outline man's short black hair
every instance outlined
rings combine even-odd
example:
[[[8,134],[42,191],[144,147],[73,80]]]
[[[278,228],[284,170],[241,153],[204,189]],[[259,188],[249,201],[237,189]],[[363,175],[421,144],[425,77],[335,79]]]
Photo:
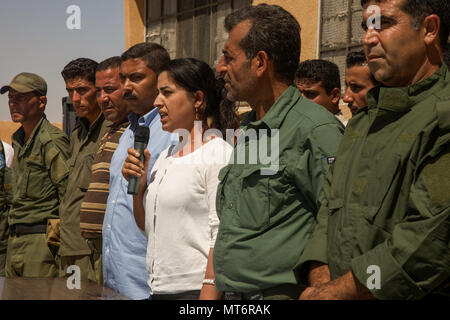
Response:
[[[359,51],[357,51],[349,52],[346,58],[346,67],[349,68],[353,67],[354,66],[361,66],[368,65],[367,60],[365,54],[363,50]]]
[[[439,16],[441,25],[440,30],[440,44],[442,49],[446,50],[449,35],[450,19],[450,0],[404,0],[401,6],[401,10],[407,14],[412,18],[413,26],[417,29],[426,17],[432,14],[435,14]],[[361,0],[361,6],[363,7],[372,0]],[[388,0],[373,0],[378,3],[387,1]]]
[[[359,51],[349,52],[349,53],[346,58],[346,69],[350,68],[354,66],[367,66],[368,68],[368,64],[367,59],[363,50]],[[370,73],[370,79],[374,85],[378,85],[380,84],[374,77],[372,73]]]
[[[313,83],[317,83],[321,82],[322,87],[323,87],[328,95],[331,94],[332,90],[336,88],[341,89],[340,72],[338,67],[335,63],[324,60],[317,59],[313,60],[307,60],[303,62],[299,65],[295,75],[296,80],[305,80],[310,81]]]
[[[239,23],[245,21],[249,21],[251,26],[246,36],[243,37],[239,44],[246,54],[247,59],[254,58],[259,51],[265,51],[269,58],[273,61],[275,74],[279,80],[289,84],[293,83],[295,70],[298,65],[300,54],[301,41],[300,36],[300,26],[297,20],[288,12],[279,6],[275,5],[260,4],[255,6],[247,6],[233,12],[226,17],[225,22],[225,28],[229,32]]]
[[[170,61],[170,57],[166,49],[160,45],[155,43],[140,43],[131,47],[121,55],[121,60],[124,61],[131,59],[141,59],[145,60],[148,68],[152,69],[155,73],[159,73],[161,68]]]
[[[95,85],[95,74],[98,63],[92,59],[86,58],[79,58],[69,62],[64,68],[61,73],[62,77],[63,77],[64,81],[80,78],[85,79]]]
[[[121,56],[115,56],[108,58],[99,63],[96,69],[96,73],[97,72],[113,68],[120,68],[121,62],[122,61],[120,57]]]

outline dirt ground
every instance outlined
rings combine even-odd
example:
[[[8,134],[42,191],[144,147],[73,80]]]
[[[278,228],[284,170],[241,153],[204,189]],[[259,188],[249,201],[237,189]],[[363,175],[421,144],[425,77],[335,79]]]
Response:
[[[0,138],[1,140],[7,142],[5,143],[11,144],[11,137],[14,132],[20,127],[20,123],[15,123],[11,121],[0,121]],[[62,123],[52,123],[52,124],[61,129],[62,129]]]

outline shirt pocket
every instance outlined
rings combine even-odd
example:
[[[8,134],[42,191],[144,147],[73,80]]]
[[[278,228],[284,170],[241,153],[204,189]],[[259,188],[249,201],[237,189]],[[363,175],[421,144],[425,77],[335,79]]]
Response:
[[[269,186],[270,176],[261,174],[261,167],[254,167],[252,168],[244,168],[241,174],[242,179],[241,188],[237,197],[237,214],[239,218],[238,224],[242,227],[249,229],[258,230],[268,225],[269,223]]]
[[[72,172],[74,170],[75,164],[75,158],[71,157],[68,161],[67,163],[69,170],[69,172]]]
[[[26,168],[25,166],[26,174],[26,180],[23,185],[24,189],[24,194],[26,198],[37,199],[41,199],[47,187],[46,182],[48,183],[49,177],[48,172],[45,166],[39,159],[33,160],[28,159],[26,162]]]
[[[78,177],[77,178],[77,184],[79,188],[82,192],[86,192],[88,189],[90,183],[91,177],[91,172],[94,155],[90,154],[86,156],[81,165]]]
[[[219,172],[218,178],[219,182],[217,190],[216,203],[217,214],[220,220],[221,215],[221,211],[223,203],[224,197],[223,192],[224,184],[226,180],[226,178],[231,168],[230,166],[224,166]]]
[[[338,198],[336,199],[330,199],[328,203],[329,215],[330,216],[331,216],[337,213],[343,208],[343,204],[344,202],[342,198]]]
[[[396,155],[389,160],[387,159],[383,159],[379,156],[374,159],[376,165],[370,177],[366,192],[367,192],[367,210],[364,210],[364,218],[371,223],[374,223],[376,217],[379,213],[383,205],[394,205],[389,202],[397,201],[392,196],[400,190],[393,190],[396,186],[394,181],[400,174],[401,169],[400,166],[400,156]]]
[[[336,233],[337,232],[341,232],[342,227],[340,222],[339,221],[339,214],[343,208],[343,203],[344,203],[342,198],[338,198],[336,199],[330,199],[327,206],[328,208],[328,227],[329,225],[328,232],[328,238],[331,239],[335,239]]]
[[[336,264],[336,260],[342,258],[344,254],[342,252],[346,250],[346,246],[342,245],[346,242],[343,237],[343,228],[348,229],[352,227],[350,223],[345,224],[345,215],[341,214],[343,213],[344,204],[343,198],[335,198],[329,200],[327,205],[328,209],[327,234],[327,247],[328,253],[333,252],[333,256],[329,258],[330,269],[331,268],[337,271],[339,267]],[[346,234],[352,234],[351,232]]]

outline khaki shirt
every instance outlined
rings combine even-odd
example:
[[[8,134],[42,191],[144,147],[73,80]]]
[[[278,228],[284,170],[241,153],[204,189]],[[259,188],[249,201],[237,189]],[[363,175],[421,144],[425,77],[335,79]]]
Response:
[[[83,255],[90,254],[91,251],[88,246],[85,239],[81,237],[80,226],[80,207],[90,182],[91,174],[91,168],[94,157],[97,152],[99,142],[105,133],[109,122],[105,120],[102,112],[99,117],[90,126],[86,119],[81,118],[79,124],[74,130],[71,136],[71,145],[72,155],[68,162],[70,170],[66,195],[63,199],[60,208],[61,226],[60,224],[61,242],[59,253],[62,256]]]
[[[307,281],[307,261],[318,261],[329,265],[332,279],[336,279],[351,270],[361,284],[368,287],[377,299],[419,299],[431,293],[450,295],[450,190],[450,73],[444,64],[440,70],[427,79],[408,88],[374,88],[367,95],[368,107],[359,111],[349,122],[333,168],[324,186],[326,199],[319,212],[319,222],[297,266],[297,276],[303,283]],[[379,274],[379,288],[375,278]]]
[[[10,226],[19,223],[46,223],[46,219],[58,217],[59,204],[66,191],[68,172],[67,161],[70,155],[69,148],[69,141],[64,132],[49,123],[44,115],[32,132],[28,140],[24,143],[24,134],[23,127],[19,128],[12,136],[12,143],[14,150],[14,157],[13,166],[14,170],[12,206],[10,210],[9,219]]]
[[[214,250],[214,269],[217,288],[222,291],[247,292],[269,288],[285,284],[296,284],[295,276],[292,270],[315,225],[315,218],[323,198],[323,181],[330,164],[334,161],[344,129],[342,125],[329,111],[302,97],[296,86],[290,86],[269,110],[262,120],[255,121],[255,111],[251,112],[243,124],[245,133],[251,139],[240,137],[231,157],[233,162],[222,169],[219,175],[220,183],[218,187],[216,208],[220,223]]]

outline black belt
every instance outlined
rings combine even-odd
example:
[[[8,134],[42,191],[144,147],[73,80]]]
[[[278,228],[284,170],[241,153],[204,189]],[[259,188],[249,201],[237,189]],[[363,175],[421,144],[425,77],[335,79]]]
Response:
[[[195,291],[180,292],[182,293],[174,294],[160,294],[150,295],[149,300],[198,300],[200,295],[201,290],[193,290]]]
[[[18,235],[37,234],[46,233],[47,225],[47,224],[40,223],[38,224],[15,224],[10,226],[10,231],[12,235]]]
[[[252,293],[236,292],[229,292],[225,291],[223,294],[223,300],[253,300],[256,298],[251,298],[256,296],[256,295]],[[261,294],[260,299],[264,298],[263,297],[261,292]]]
[[[292,299],[297,299],[304,288],[302,286],[293,284],[283,284],[277,286],[265,289],[249,292],[229,292],[225,291],[223,295],[223,300],[262,300],[266,297],[279,295],[285,299],[289,298]]]

